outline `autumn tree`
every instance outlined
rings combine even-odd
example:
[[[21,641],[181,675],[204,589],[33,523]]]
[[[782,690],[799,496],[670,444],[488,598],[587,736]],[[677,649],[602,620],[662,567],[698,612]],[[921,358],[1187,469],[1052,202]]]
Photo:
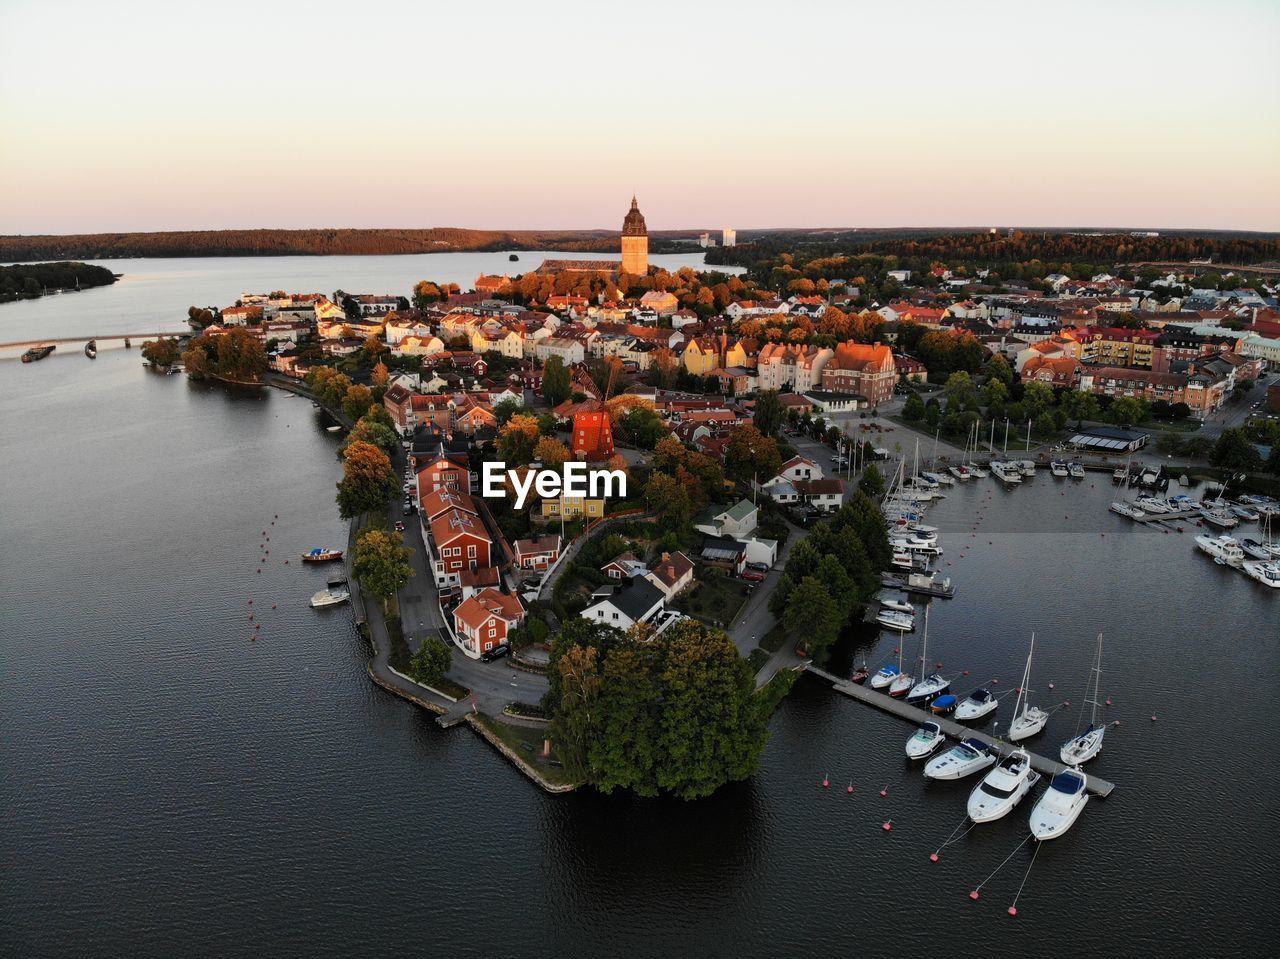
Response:
[[[352,384],[347,390],[342,400],[342,410],[351,420],[356,420],[365,414],[373,402],[373,394],[369,388],[359,384]]]
[[[375,527],[364,530],[358,537],[353,563],[353,571],[364,587],[380,599],[385,609],[388,601],[415,574],[409,560],[414,550],[404,545],[400,534]]]
[[[383,388],[387,387],[390,379],[389,371],[384,362],[380,361],[374,367],[371,374],[371,381],[374,387]]]
[[[649,510],[656,514],[663,527],[681,532],[687,529],[694,512],[694,508],[687,485],[683,483],[675,476],[654,471],[651,475],[644,491],[645,502]]]
[[[337,485],[337,500],[341,517],[348,519],[364,514],[384,510],[393,497],[399,492],[399,483],[391,462],[386,453],[369,443],[359,442],[348,445],[343,462],[344,468],[343,478]]]
[[[782,463],[777,442],[773,437],[764,435],[754,425],[746,424],[733,431],[725,450],[725,471],[731,479],[743,481],[753,478],[763,480],[775,476]]]
[[[553,437],[543,436],[537,442],[533,452],[533,459],[541,462],[545,468],[558,470],[570,457],[570,452],[563,442]]]
[[[502,460],[510,466],[526,466],[534,457],[535,448],[541,435],[537,418],[526,414],[516,414],[511,417],[501,429],[497,438],[497,448]]]
[[[180,359],[180,352],[176,339],[170,338],[155,339],[146,341],[141,346],[142,357],[156,367],[170,367]]]

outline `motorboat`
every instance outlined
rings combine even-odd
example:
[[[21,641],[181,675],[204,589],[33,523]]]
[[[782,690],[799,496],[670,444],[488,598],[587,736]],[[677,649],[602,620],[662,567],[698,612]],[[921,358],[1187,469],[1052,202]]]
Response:
[[[998,709],[998,698],[986,688],[980,688],[975,690],[959,703],[954,714],[954,718],[959,721],[973,721],[986,716]]]
[[[914,530],[907,528],[891,528],[888,533],[891,542],[905,546],[925,547],[936,546],[937,542],[937,530],[932,531]]]
[[[1245,505],[1235,504],[1229,507],[1230,512],[1239,518],[1251,522],[1258,522],[1261,518],[1261,514]]]
[[[1217,536],[1201,535],[1194,538],[1196,545],[1203,551],[1213,557],[1215,561],[1227,565],[1238,566],[1243,563],[1245,556],[1244,551],[1235,539],[1225,536]]]
[[[1014,709],[1014,717],[1009,727],[1008,739],[1014,743],[1039,733],[1044,727],[1049,717],[1048,712],[1030,704],[1030,692],[1029,685],[1030,671],[1034,650],[1034,632],[1033,635],[1022,682],[1019,687]]]
[[[1059,837],[1069,830],[1089,800],[1086,774],[1077,767],[1061,771],[1052,777],[1048,788],[1033,808],[1030,818],[1030,829],[1035,838],[1042,841]]]
[[[1070,766],[1079,766],[1098,755],[1102,749],[1106,726],[1097,723],[1098,699],[1100,683],[1102,648],[1102,635],[1099,633],[1097,651],[1089,682],[1086,684],[1085,699],[1081,706],[1081,721],[1085,706],[1092,706],[1092,711],[1089,725],[1079,734],[1064,744],[1060,751],[1060,757],[1063,763]]]
[[[915,607],[911,604],[903,600],[882,598],[878,600],[880,606],[884,609],[903,613],[914,616],[915,612]]]
[[[1280,562],[1244,561],[1242,567],[1245,573],[1257,581],[1273,588],[1280,588]]]
[[[350,599],[350,593],[345,584],[330,584],[329,587],[316,593],[311,597],[310,604],[313,608],[321,608],[342,604]]]
[[[318,563],[334,561],[342,559],[344,554],[342,550],[331,548],[326,546],[314,548],[301,556],[302,562]]]
[[[887,628],[903,632],[908,632],[914,629],[914,617],[910,614],[888,609],[878,611],[876,619],[879,623]]]
[[[923,572],[928,570],[928,557],[905,549],[895,548],[891,558],[892,565],[905,570]]]
[[[970,474],[975,478],[985,478],[989,476],[989,470],[975,464],[969,464],[967,468]]]
[[[1055,477],[1064,478],[1068,476],[1068,467],[1065,461],[1054,459],[1050,465],[1051,474]]]
[[[969,480],[971,477],[971,471],[966,465],[958,465],[949,467],[949,471],[954,477],[962,482]]]
[[[1202,507],[1202,503],[1185,494],[1177,494],[1168,498],[1167,501],[1176,511],[1199,511]]]
[[[890,536],[910,535],[920,539],[932,538],[936,540],[939,528],[932,526],[909,520],[901,520],[894,523],[888,530]]]
[[[1034,461],[1030,460],[1022,460],[1015,463],[1021,475],[1025,477],[1032,477],[1036,475],[1036,465]]]
[[[997,761],[996,750],[987,743],[975,738],[968,738],[945,752],[929,760],[924,769],[924,775],[930,779],[947,780],[960,779],[991,766]]]
[[[957,706],[958,698],[954,695],[949,693],[944,695],[940,695],[930,703],[930,711],[935,715],[945,716],[953,714]]]
[[[939,490],[941,485],[938,480],[934,475],[922,472],[917,476],[906,481],[906,484],[916,489],[920,489],[932,492]]]
[[[1004,482],[1012,484],[1019,484],[1023,480],[1020,471],[1015,464],[998,461],[992,461],[990,465],[991,470],[997,478]]]
[[[934,545],[918,541],[894,538],[890,538],[890,546],[896,551],[904,551],[917,556],[939,556],[943,553],[942,549]]]
[[[1113,481],[1118,483],[1126,481],[1128,476],[1128,468],[1118,468],[1113,471]]]
[[[850,677],[850,681],[856,684],[861,685],[865,683],[871,674],[864,660],[864,663],[853,671]]]
[[[930,755],[945,741],[945,736],[937,723],[930,721],[924,722],[907,742],[905,748],[907,757],[913,759],[920,759]]]
[[[870,677],[869,685],[873,689],[884,689],[890,686],[901,674],[901,667],[893,664],[886,664]]]
[[[1139,520],[1145,518],[1147,514],[1142,510],[1130,504],[1119,501],[1115,501],[1110,506],[1110,510],[1118,514],[1135,520]]]
[[[1249,538],[1239,540],[1239,544],[1245,553],[1252,558],[1267,561],[1274,559],[1280,559],[1280,546],[1273,545]]]
[[[1134,501],[1135,505],[1139,507],[1148,514],[1164,514],[1172,512],[1174,510],[1167,501],[1153,496],[1145,495],[1137,497]]]
[[[1083,480],[1086,476],[1086,472],[1082,463],[1077,462],[1073,462],[1068,465],[1068,470],[1069,474],[1072,479]]]
[[[1006,816],[1039,781],[1041,775],[1032,768],[1029,752],[1018,748],[998,763],[974,789],[969,796],[967,810],[970,819],[976,823],[992,821]]]
[[[919,476],[933,484],[933,488],[937,488],[941,486],[950,486],[954,485],[954,479],[949,474],[941,472],[923,471]]]
[[[1228,509],[1220,506],[1203,506],[1200,511],[1201,515],[1205,522],[1223,528],[1229,529],[1239,525],[1239,518]]]
[[[890,684],[887,691],[890,696],[894,698],[903,698],[915,684],[914,676],[906,673],[900,673]]]

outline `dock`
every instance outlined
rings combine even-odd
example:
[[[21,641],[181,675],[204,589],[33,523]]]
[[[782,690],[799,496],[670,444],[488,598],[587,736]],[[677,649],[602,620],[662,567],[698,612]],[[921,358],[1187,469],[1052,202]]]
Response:
[[[835,690],[859,701],[917,725],[930,721],[936,723],[946,735],[957,741],[969,738],[980,740],[995,748],[1002,758],[1022,747],[1015,745],[926,710],[842,678],[809,664],[804,667],[807,671],[831,682]],[[1037,772],[1050,777],[1066,768],[1064,764],[1036,754],[1028,749],[1032,765]],[[1088,792],[1101,798],[1107,798],[1115,788],[1114,784],[1087,773]]]

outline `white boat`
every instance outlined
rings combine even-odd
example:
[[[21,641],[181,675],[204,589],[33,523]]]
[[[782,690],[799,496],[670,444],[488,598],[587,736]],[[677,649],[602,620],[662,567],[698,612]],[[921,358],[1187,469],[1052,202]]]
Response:
[[[1174,511],[1167,501],[1153,496],[1145,495],[1137,497],[1134,501],[1135,505],[1139,507],[1148,514],[1164,514]]]
[[[883,689],[888,687],[901,673],[901,667],[891,664],[887,664],[879,669],[869,680],[869,686],[873,689]]]
[[[1280,548],[1251,538],[1246,538],[1239,541],[1240,546],[1248,556],[1265,561],[1280,558]]]
[[[890,696],[894,698],[902,698],[915,685],[915,680],[912,674],[900,671],[889,685],[887,691]],[[899,647],[901,657],[901,644]]]
[[[1033,787],[1040,780],[1040,775],[1032,768],[1029,753],[1019,748],[1000,761],[974,789],[969,796],[967,810],[970,819],[977,823],[995,820],[1007,815]]]
[[[987,768],[995,763],[998,757],[995,749],[986,743],[975,738],[965,740],[943,753],[929,760],[924,769],[924,775],[929,778],[943,780],[951,780],[963,778],[973,773]]]
[[[331,432],[335,432],[340,431],[342,427],[339,425],[330,425],[332,426],[326,427],[326,431]]]
[[[986,468],[973,464],[969,464],[968,467],[969,473],[976,478],[988,478],[989,472]]]
[[[1229,507],[1230,512],[1239,518],[1251,522],[1255,522],[1260,520],[1261,516],[1258,512],[1244,505],[1236,504]]]
[[[915,607],[911,604],[903,600],[882,598],[878,600],[879,604],[883,609],[895,611],[914,616],[915,612]]]
[[[1064,744],[1060,751],[1060,757],[1063,763],[1070,766],[1079,766],[1093,758],[1102,750],[1106,727],[1097,723],[1098,699],[1100,683],[1102,648],[1102,634],[1099,633],[1097,651],[1089,682],[1086,685],[1085,698],[1081,706],[1081,722],[1085,706],[1091,706],[1092,710],[1089,725],[1079,734]]]
[[[1245,556],[1243,549],[1235,539],[1225,536],[1217,536],[1201,535],[1194,538],[1196,545],[1202,550],[1214,558],[1216,562],[1238,567],[1244,562]]]
[[[1013,742],[1022,740],[1038,733],[1043,729],[1049,717],[1046,711],[1030,704],[1030,692],[1029,685],[1030,669],[1034,651],[1034,632],[1033,635],[1022,682],[1019,688],[1014,710],[1015,714],[1009,728],[1008,739]]]
[[[1245,573],[1257,581],[1273,588],[1280,588],[1280,562],[1274,561],[1267,562],[1259,561],[1244,561],[1242,567]]]
[[[1219,527],[1229,529],[1239,525],[1239,518],[1228,509],[1220,506],[1203,506],[1200,511],[1202,517],[1206,522]]]
[[[1071,478],[1076,479],[1084,479],[1086,476],[1086,472],[1082,464],[1077,462],[1073,462],[1068,465],[1068,471]]]
[[[1020,471],[1016,465],[1000,461],[992,461],[990,467],[993,474],[999,479],[1004,482],[1012,484],[1019,484],[1023,480]]]
[[[1023,460],[1015,462],[1021,476],[1032,477],[1036,475],[1036,465],[1034,461],[1028,460]]]
[[[933,492],[939,490],[941,485],[935,477],[931,474],[922,472],[917,476],[910,479],[906,480],[905,484],[917,489],[921,489]]]
[[[988,715],[998,708],[998,698],[987,689],[981,688],[975,690],[958,705],[953,717],[958,721],[972,721]]]
[[[913,705],[923,705],[931,702],[948,691],[950,686],[949,680],[935,672],[924,677],[909,690],[906,695],[906,702]],[[925,623],[920,656],[922,674],[927,667],[928,622],[929,606],[925,606]]]
[[[1198,501],[1186,494],[1176,494],[1165,501],[1176,511],[1198,511],[1202,508],[1202,504]]]
[[[890,537],[909,536],[920,539],[930,539],[936,543],[938,528],[934,526],[925,525],[912,521],[907,520],[895,522],[888,530]]]
[[[877,613],[877,621],[885,627],[902,632],[908,632],[914,629],[914,617],[910,614],[884,608]]]
[[[1087,775],[1077,767],[1061,771],[1053,776],[1047,789],[1033,809],[1030,818],[1030,829],[1035,838],[1042,841],[1056,838],[1068,831],[1088,802]]]
[[[321,608],[340,604],[349,600],[350,592],[346,587],[333,585],[316,593],[311,597],[310,604],[313,608]]]
[[[954,477],[962,482],[966,481],[971,478],[971,472],[967,466],[963,465],[958,465],[949,467],[949,471]]]
[[[942,486],[950,486],[954,485],[954,479],[946,473],[929,471],[923,471],[920,475],[922,478],[933,484],[933,489]]]
[[[1051,474],[1055,477],[1064,478],[1068,476],[1068,467],[1065,461],[1054,459],[1050,465]]]
[[[913,759],[920,759],[930,755],[945,741],[945,736],[937,723],[929,721],[922,724],[919,728],[907,742],[905,748],[907,757]]]
[[[1128,475],[1128,467],[1123,468],[1118,468],[1113,471],[1113,482],[1123,482],[1127,481]]]
[[[1124,502],[1117,501],[1110,504],[1110,510],[1120,515],[1137,520],[1145,518],[1146,514],[1143,510]]]

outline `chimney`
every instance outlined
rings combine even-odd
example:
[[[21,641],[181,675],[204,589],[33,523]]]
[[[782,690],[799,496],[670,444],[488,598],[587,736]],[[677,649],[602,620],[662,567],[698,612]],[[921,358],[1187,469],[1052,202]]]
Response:
[[[664,564],[670,560],[670,556],[669,552],[663,552],[661,556],[661,560]]]

